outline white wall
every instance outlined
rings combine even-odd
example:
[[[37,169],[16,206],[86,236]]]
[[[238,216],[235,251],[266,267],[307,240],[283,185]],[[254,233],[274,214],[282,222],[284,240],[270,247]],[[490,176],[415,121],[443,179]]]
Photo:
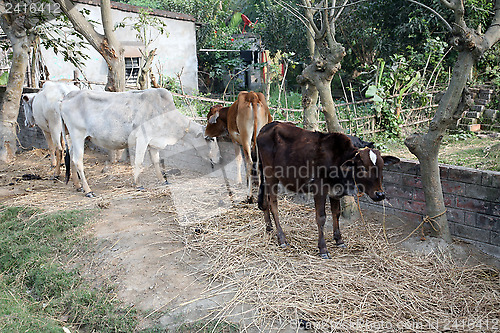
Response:
[[[174,77],[182,71],[181,79],[185,90],[189,93],[197,90],[197,72],[198,68],[196,52],[196,30],[194,22],[184,21],[160,17],[165,22],[168,35],[161,35],[150,45],[150,49],[158,48],[152,67],[152,71],[158,81],[161,73],[164,76]],[[42,48],[42,54],[49,71],[51,80],[73,79],[74,66],[64,60],[61,54],[56,55],[53,51]],[[85,62],[84,71],[87,80],[104,84],[107,80],[107,67],[105,61],[99,53],[90,46],[88,50],[82,50],[91,57]],[[115,32],[118,39],[128,49],[139,43],[135,31],[128,27],[118,28]],[[125,12],[112,8],[113,23],[122,22],[126,17],[137,17],[139,13]],[[96,6],[77,4],[78,8],[86,8],[90,11],[89,18],[97,22],[101,21],[100,8]],[[95,29],[102,34],[102,26],[100,25]],[[135,20],[126,19],[124,23],[129,24]],[[154,30],[152,36],[157,36]],[[84,79],[82,74],[79,79]],[[100,89],[105,88],[101,85]]]

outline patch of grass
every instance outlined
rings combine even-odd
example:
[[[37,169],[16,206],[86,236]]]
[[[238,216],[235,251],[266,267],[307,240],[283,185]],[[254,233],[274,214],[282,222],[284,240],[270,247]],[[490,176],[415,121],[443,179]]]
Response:
[[[495,171],[500,171],[500,139],[486,136],[479,136],[474,133],[466,131],[455,131],[445,136],[440,147],[439,158],[440,163],[479,169]],[[391,154],[398,157],[412,159],[417,159],[408,149],[404,143],[404,138],[400,137],[391,138],[381,133],[371,136],[366,136],[362,139],[369,141],[374,141],[377,148],[385,154]]]
[[[96,332],[132,332],[137,325],[136,311],[125,307],[115,299],[115,294],[112,288],[93,289],[80,276],[78,269],[67,269],[65,257],[74,249],[79,239],[77,235],[79,229],[93,213],[89,211],[65,211],[52,214],[47,214],[38,209],[18,207],[1,207],[0,212],[0,332],[61,332],[64,325],[81,331]]]
[[[500,140],[497,139],[472,137],[458,142],[448,143],[446,145],[439,156],[439,161],[442,163],[455,165],[472,168],[495,171],[500,171]]]

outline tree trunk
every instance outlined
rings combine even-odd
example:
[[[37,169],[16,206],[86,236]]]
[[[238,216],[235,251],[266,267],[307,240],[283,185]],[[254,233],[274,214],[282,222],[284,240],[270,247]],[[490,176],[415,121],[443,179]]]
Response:
[[[125,90],[125,73],[124,50],[121,44],[115,37],[110,4],[110,0],[102,0],[101,9],[102,27],[103,25],[104,35],[97,33],[92,24],[85,19],[85,18],[71,2],[70,0],[53,0],[60,5],[62,10],[72,23],[75,30],[85,37],[90,44],[104,57],[108,67],[108,79],[105,89],[108,91],[114,91],[116,92]]]
[[[344,131],[340,123],[336,113],[336,108],[333,99],[331,91],[331,79],[325,82],[321,81],[315,86],[318,90],[322,106],[321,110],[325,117],[328,132],[342,132]]]
[[[430,230],[431,234],[443,238],[446,242],[451,242],[451,236],[445,212],[445,208],[443,194],[440,179],[438,160],[438,154],[441,142],[446,130],[449,126],[460,118],[467,104],[467,96],[464,96],[464,92],[470,71],[477,60],[471,51],[461,51],[458,56],[456,63],[453,69],[453,74],[448,88],[441,100],[435,115],[429,126],[428,132],[424,134],[414,134],[410,136],[405,140],[405,144],[409,149],[418,159],[420,163],[421,176],[426,202],[426,210],[427,216],[432,219],[430,222],[431,226]]]
[[[0,17],[0,26],[11,42],[13,53],[12,61],[5,93],[3,97],[0,109],[2,121],[0,131],[1,138],[0,147],[0,162],[9,162],[13,160],[17,145],[17,137],[16,133],[17,125],[17,119],[19,111],[22,92],[29,60],[29,51],[31,40],[24,25],[24,19],[23,15],[13,16],[6,14]]]
[[[116,92],[120,92],[125,90],[125,65],[123,56],[123,52],[121,57],[116,56],[110,57],[104,57],[108,66],[108,70],[107,83],[105,87],[106,91]]]
[[[147,54],[141,51],[144,61],[144,63],[141,68],[138,78],[139,89],[143,90],[151,88],[150,74],[151,70],[152,62],[154,58],[157,49],[153,49],[155,50],[152,50]]]
[[[319,131],[319,119],[317,111],[318,95],[319,97],[318,91],[315,86],[310,84],[306,82],[307,83],[302,84],[302,95],[303,117],[303,123],[304,129],[315,131]],[[299,84],[301,76],[299,76],[298,78]]]

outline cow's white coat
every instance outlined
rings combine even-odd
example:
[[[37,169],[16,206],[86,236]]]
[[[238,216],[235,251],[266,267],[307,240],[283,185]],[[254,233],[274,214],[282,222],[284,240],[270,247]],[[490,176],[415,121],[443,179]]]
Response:
[[[64,82],[58,82],[46,81],[39,92],[35,94],[29,94],[23,95],[22,101],[25,114],[25,124],[32,127],[36,124],[40,127],[43,132],[48,144],[51,157],[52,165],[55,167],[54,176],[59,176],[60,172],[60,166],[62,158],[62,143],[63,129],[60,112],[60,104],[64,97],[70,92],[80,90],[75,85]]]
[[[84,193],[91,193],[83,169],[84,140],[88,137],[94,144],[107,149],[122,149],[127,147],[129,143],[135,146],[136,156],[133,160],[133,166],[139,169],[134,171],[135,180],[137,180],[146,150],[150,148],[151,157],[160,180],[163,180],[159,167],[159,149],[183,139],[197,147],[202,143],[207,144],[204,139],[202,126],[193,122],[190,123],[188,118],[179,113],[176,109],[170,92],[162,88],[139,91],[117,92],[89,91],[81,91],[68,94],[61,104],[61,114],[72,141],[71,158],[81,178]],[[206,149],[207,156],[201,156],[209,159],[213,156],[213,162],[217,164],[219,160],[218,147],[216,143],[210,147],[214,150]],[[193,137],[199,139],[194,143]]]

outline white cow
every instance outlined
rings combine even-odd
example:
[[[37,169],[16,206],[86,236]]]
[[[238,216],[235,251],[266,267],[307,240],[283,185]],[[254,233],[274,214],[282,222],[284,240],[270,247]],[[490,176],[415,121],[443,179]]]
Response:
[[[128,140],[129,144],[129,149],[135,150],[135,155],[131,157],[131,163],[134,169],[134,182],[139,186],[138,179],[139,175],[142,171],[142,165],[146,152],[149,147],[150,156],[154,166],[156,174],[159,180],[163,182],[163,177],[159,165],[159,150],[163,149],[167,146],[176,144],[178,141],[182,141],[194,147],[198,154],[212,163],[219,163],[220,159],[220,154],[216,139],[211,137],[204,137],[205,127],[183,115],[177,110],[173,110],[162,114],[147,121],[134,129],[131,133]]]
[[[84,192],[90,197],[94,196],[85,178],[83,166],[84,142],[87,138],[100,147],[113,150],[127,148],[129,140],[129,136],[133,133],[136,149],[140,152],[146,151],[149,144],[154,149],[151,153],[156,170],[159,170],[159,159],[156,150],[165,142],[175,142],[188,136],[180,135],[176,126],[183,123],[185,118],[176,110],[171,93],[163,88],[139,91],[117,92],[87,91],[72,92],[65,97],[61,105],[61,114],[70,136],[72,144],[70,151],[71,159],[75,166],[81,179]],[[209,146],[206,158],[215,163],[219,161],[218,147],[216,142],[203,142]],[[146,134],[141,134],[135,130],[141,125],[147,123],[155,123],[155,118],[158,122],[168,118],[168,122],[164,122],[161,126],[154,126],[146,125],[142,127]],[[187,132],[196,134],[196,125],[182,126],[180,133],[186,133],[184,129],[189,128]],[[198,128],[203,139],[203,129]],[[172,116],[164,117],[166,113],[172,113]],[[142,152],[141,160],[145,156]],[[175,140],[170,139],[175,136]]]
[[[22,103],[25,115],[25,125],[31,127],[38,125],[42,130],[47,142],[51,159],[51,164],[55,168],[53,176],[58,178],[60,174],[60,167],[62,158],[63,144],[63,129],[60,112],[60,104],[65,95],[72,91],[78,91],[79,88],[71,84],[59,82],[46,81],[38,93],[22,95]]]

